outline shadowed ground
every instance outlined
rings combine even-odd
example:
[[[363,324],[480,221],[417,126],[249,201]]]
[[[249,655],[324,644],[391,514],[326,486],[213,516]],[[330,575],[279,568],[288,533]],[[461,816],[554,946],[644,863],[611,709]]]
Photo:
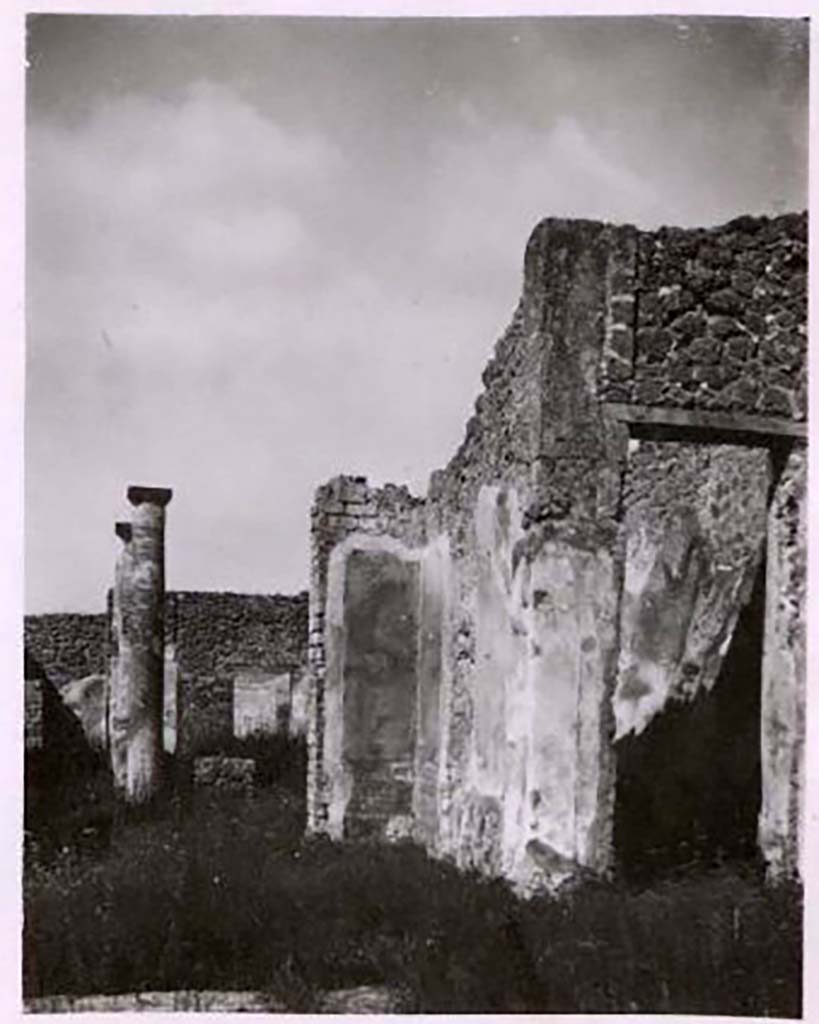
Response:
[[[253,798],[188,790],[181,775],[176,790],[149,809],[120,819],[113,812],[109,782],[103,773],[77,784],[75,795],[29,805],[25,874],[24,988],[26,996],[204,989],[263,991],[297,1011],[316,1009],[323,991],[366,985],[389,985],[408,1012],[643,1012],[799,1016],[801,1000],[801,893],[788,888],[766,889],[752,873],[738,868],[670,874],[643,887],[594,883],[558,899],[517,900],[504,883],[482,881],[429,858],[413,845],[340,844],[303,838],[303,750],[267,747],[258,740],[234,743],[230,752],[267,756]]]

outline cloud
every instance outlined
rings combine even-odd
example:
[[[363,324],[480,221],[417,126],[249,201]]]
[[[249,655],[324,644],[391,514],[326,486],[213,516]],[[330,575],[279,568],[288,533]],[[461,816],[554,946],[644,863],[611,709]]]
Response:
[[[100,103],[85,122],[70,127],[48,122],[31,126],[28,141],[29,238],[32,261],[47,270],[78,276],[89,272],[107,277],[119,270],[138,275],[146,272],[178,285],[207,283],[208,276],[229,266],[244,277],[285,269],[311,257],[310,242],[295,210],[332,187],[344,162],[341,153],[325,139],[286,131],[224,88],[198,83],[176,104],[131,95]]]
[[[285,130],[230,92],[199,85],[174,105],[130,95],[98,105],[86,119],[68,126],[41,121],[29,133],[28,385],[27,426],[29,600],[36,607],[48,592],[67,608],[101,602],[110,575],[108,535],[126,483],[139,480],[175,486],[168,526],[177,525],[168,577],[172,586],[266,589],[265,578],[291,590],[305,583],[307,513],[314,486],[332,474],[348,470],[425,485],[427,473],[456,445],[493,335],[483,327],[487,300],[418,289],[431,267],[414,264],[426,241],[398,216],[383,222],[346,157],[329,139]],[[360,239],[403,237],[395,274],[378,273]],[[59,491],[62,505],[85,509],[83,526],[64,530],[62,509],[46,497]],[[456,364],[464,338],[481,338],[471,372]],[[86,568],[81,579],[65,571],[71,543],[80,543]],[[328,205],[346,207],[327,219]],[[268,540],[254,552],[252,537]]]
[[[29,401],[34,422],[39,404],[71,400],[98,405],[119,381],[124,385],[119,400],[150,381],[161,390],[163,378],[208,376],[214,364],[228,373],[235,350],[281,333],[292,297],[308,279],[326,274],[322,237],[307,223],[311,202],[332,189],[345,168],[343,157],[333,144],[317,136],[286,131],[224,88],[198,83],[176,105],[131,95],[99,104],[85,121],[67,126],[45,121],[31,126],[28,138],[28,358],[33,373]]]
[[[110,530],[127,482],[170,484],[176,491],[169,513],[169,586],[248,590],[295,589],[306,583],[308,509],[315,484],[340,471],[361,472],[423,488],[430,470],[445,463],[460,442],[490,349],[516,307],[526,237],[544,215],[579,216],[616,221],[702,223],[758,206],[781,179],[785,197],[801,194],[804,103],[786,117],[782,91],[768,88],[751,62],[726,50],[658,45],[660,30],[650,18],[616,28],[593,19],[528,22],[514,45],[506,28],[448,23],[363,29],[316,23],[219,19],[208,33],[158,19],[143,39],[141,19],[94,19],[60,20],[32,79],[27,142],[27,574],[31,609],[99,608],[111,574]]]

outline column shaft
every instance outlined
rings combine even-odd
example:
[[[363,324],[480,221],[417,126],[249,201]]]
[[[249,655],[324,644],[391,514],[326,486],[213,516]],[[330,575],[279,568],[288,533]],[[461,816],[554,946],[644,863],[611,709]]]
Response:
[[[171,496],[171,491],[155,488],[130,487],[128,499],[134,507],[130,529],[121,531],[129,534],[118,561],[113,604],[114,630],[116,650],[112,668],[111,721],[111,752],[115,783],[128,803],[141,803],[155,795],[161,783],[163,750],[164,589],[164,539],[165,507]]]

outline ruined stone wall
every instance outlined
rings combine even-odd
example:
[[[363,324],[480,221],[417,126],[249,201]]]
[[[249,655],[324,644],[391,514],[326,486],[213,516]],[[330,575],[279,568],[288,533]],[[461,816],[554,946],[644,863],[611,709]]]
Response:
[[[430,480],[429,534],[449,546],[447,609],[441,680],[441,738],[438,767],[438,825],[435,846],[464,865],[513,878],[526,887],[542,872],[541,861],[569,868],[576,863],[604,866],[607,854],[596,833],[605,833],[609,799],[601,779],[611,773],[605,757],[610,723],[605,700],[613,688],[618,565],[615,518],[625,438],[619,425],[606,423],[595,399],[596,370],[613,325],[606,316],[607,298],[628,288],[635,244],[633,231],[584,222],[549,221],[537,227],[527,246],[522,302],[484,377],[486,389],[477,404],[477,423],[450,464]]]
[[[431,476],[428,497],[429,568],[425,593],[428,607],[437,606],[440,625],[434,636],[438,657],[419,679],[425,706],[434,723],[427,727],[423,751],[419,752],[418,832],[428,845],[454,857],[461,863],[497,873],[501,870],[502,796],[492,778],[504,771],[497,754],[505,739],[505,687],[492,685],[494,675],[514,674],[516,636],[504,605],[512,601],[512,561],[524,527],[538,512],[537,478],[543,403],[541,384],[547,352],[541,333],[546,282],[541,275],[541,240],[533,235],[526,252],[524,292],[509,327],[499,341],[482,377],[484,389],[478,398],[462,444],[446,468]],[[499,645],[481,649],[477,620],[483,616],[485,637],[494,632]],[[493,566],[489,548],[503,549]],[[470,784],[470,773],[481,777],[482,785]],[[486,524],[479,539],[477,519]],[[482,514],[477,511],[483,495]]]
[[[328,831],[341,838],[345,813],[352,786],[344,749],[344,689],[345,579],[347,559],[356,551],[358,562],[366,561],[369,553],[377,559],[380,550],[392,556],[393,563],[412,560],[412,551],[424,543],[424,501],[411,495],[408,489],[388,484],[381,488],[370,487],[364,477],[344,476],[335,478],[317,490],[311,514],[310,593],[309,616],[308,797],[308,827],[314,831]],[[379,801],[386,805],[391,798],[386,780],[380,788],[373,784],[361,802],[361,817],[365,819]],[[371,770],[364,769],[363,775],[379,776],[378,767],[371,764]],[[350,729],[350,739],[354,744],[355,728]]]
[[[412,812],[401,827],[386,813],[379,819],[382,834],[410,832],[433,851],[516,882],[522,889],[611,865],[617,737],[638,732],[670,702],[690,701],[714,686],[739,617],[773,530],[780,537],[773,574],[791,596],[785,606],[771,605],[766,630],[784,668],[763,684],[763,720],[785,722],[786,741],[774,750],[774,723],[763,729],[763,851],[782,841],[793,854],[798,784],[780,782],[787,763],[791,778],[799,778],[801,689],[798,556],[806,543],[798,501],[782,496],[773,528],[766,511],[784,459],[804,432],[806,355],[805,215],[740,219],[720,228],[647,232],[583,221],[546,220],[534,230],[525,252],[523,297],[483,376],[485,385],[458,451],[445,469],[432,474],[426,504],[407,496],[393,515],[378,514],[365,481],[342,477],[319,490],[314,508],[311,583],[311,826],[341,836],[354,816],[343,712],[359,684],[345,674],[349,620],[369,598],[350,558],[354,534],[366,534],[369,551],[390,552],[416,574],[400,615],[415,632],[414,706],[393,704],[389,712],[403,717],[416,746],[402,806]],[[380,688],[377,670],[368,685]]]
[[[42,666],[50,681],[59,688],[71,681],[105,671],[105,649],[107,625],[106,614],[44,614],[24,616],[24,644]]]
[[[469,515],[459,516],[459,502],[472,503],[485,473],[510,474],[525,488],[531,471],[532,454],[539,428],[541,353],[533,338],[533,304],[521,302],[509,331],[498,344],[496,357],[483,376],[488,387],[467,427],[466,437],[447,475],[441,473],[430,489],[429,508],[405,489],[389,485],[382,489],[370,488],[363,477],[338,477],[318,489],[312,511],[310,601],[310,643],[311,699],[309,745],[308,820],[311,828],[341,836],[347,799],[343,738],[336,734],[344,703],[343,652],[335,658],[330,648],[333,635],[327,617],[334,608],[338,649],[344,618],[344,553],[337,559],[335,595],[327,587],[332,552],[350,552],[359,536],[392,540],[405,546],[403,552],[389,544],[394,557],[412,560],[425,544],[427,529],[448,537],[457,554],[470,548]],[[420,628],[420,645],[415,657],[441,667],[442,587],[449,556],[439,543],[423,559],[418,585],[425,604],[418,614],[431,628]],[[427,803],[422,817],[432,843],[437,834],[436,817],[438,779],[439,686],[435,675],[422,694],[420,768],[425,781],[413,800]],[[469,643],[465,633],[460,642]],[[430,610],[437,606],[437,618]]]
[[[307,622],[307,594],[291,596],[198,592],[171,592],[166,597],[166,678],[176,678],[176,749],[184,753],[215,746],[231,738],[247,717],[253,716],[258,727],[275,728],[276,704],[271,707],[272,718],[262,722],[259,715],[258,690],[269,690],[272,702],[283,675],[289,684],[301,675],[306,661]],[[235,704],[237,679],[241,692],[255,706],[245,714]],[[166,704],[166,719],[174,717],[172,709]]]
[[[308,597],[305,592],[296,596],[174,591],[166,596],[166,628],[170,642],[174,643],[187,668],[205,674],[215,671],[221,664],[253,665],[272,669],[298,667],[304,661]]]
[[[253,595],[211,592],[168,592],[165,602],[165,747],[176,750],[179,732],[179,752],[222,742],[237,733],[285,728],[294,733],[306,731],[306,715],[303,709],[307,654],[307,595]],[[59,614],[26,616],[25,642],[82,723],[90,741],[98,746],[104,739],[104,679],[106,675],[109,613],[100,615]],[[295,698],[296,714],[289,712]]]

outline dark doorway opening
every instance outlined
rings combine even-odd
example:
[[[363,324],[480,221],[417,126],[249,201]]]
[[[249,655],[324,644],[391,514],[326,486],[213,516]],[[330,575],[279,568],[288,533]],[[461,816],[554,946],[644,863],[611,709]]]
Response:
[[[618,873],[628,880],[640,881],[685,868],[712,867],[727,861],[757,861],[757,822],[761,798],[760,731],[761,675],[765,596],[765,560],[763,554],[749,601],[742,610],[718,678],[710,692],[701,691],[692,702],[670,704],[639,736],[627,735],[616,744],[617,766],[614,841]]]

